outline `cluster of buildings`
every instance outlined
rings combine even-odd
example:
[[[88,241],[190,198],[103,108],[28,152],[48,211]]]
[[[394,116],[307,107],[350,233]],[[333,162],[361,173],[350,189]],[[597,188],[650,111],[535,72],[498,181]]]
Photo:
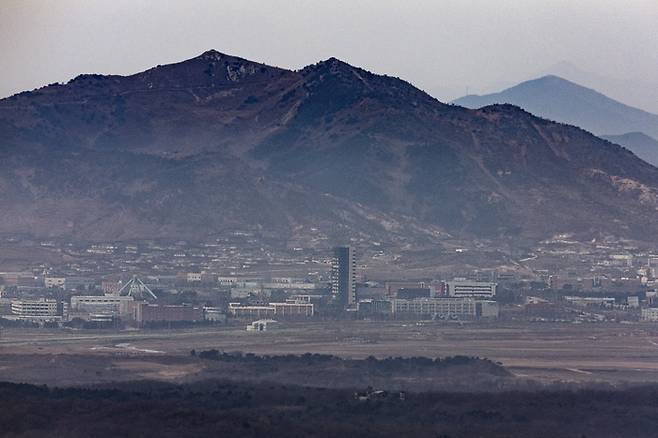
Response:
[[[122,287],[112,288],[113,292],[102,295],[74,295],[67,301],[50,298],[15,298],[10,300],[9,314],[3,315],[4,318],[40,323],[49,322],[67,322],[76,320],[93,323],[108,323],[125,322],[140,326],[151,323],[160,322],[174,322],[185,321],[194,322],[206,320],[206,310],[212,315],[212,308],[208,308],[189,305],[169,305],[150,302],[149,299],[157,300],[157,296],[138,277],[134,277]]]
[[[330,277],[325,281],[291,277],[271,277],[265,278],[230,275],[214,275],[204,271],[195,271],[169,276],[148,276],[143,279],[134,276],[126,281],[86,278],[51,275],[42,277],[32,276],[29,281],[20,281],[21,276],[9,277],[0,288],[0,312],[3,318],[44,323],[49,322],[65,323],[73,321],[82,321],[86,323],[143,326],[166,322],[216,322],[228,319],[257,321],[262,320],[303,320],[316,317],[329,318],[393,318],[466,319],[493,318],[498,317],[498,304],[496,300],[496,283],[458,279],[446,282],[430,282],[388,281],[383,288],[376,284],[359,282],[356,253],[353,247],[338,247],[333,250]],[[96,251],[109,251],[99,247]]]
[[[658,256],[631,246],[628,242],[605,241],[585,243],[572,241],[566,235],[542,242],[532,252],[520,254],[514,267],[440,271],[423,280],[396,280],[368,281],[364,273],[374,258],[387,259],[396,256],[374,243],[357,257],[354,246],[335,247],[331,254],[326,249],[293,247],[276,251],[263,244],[263,236],[237,232],[214,242],[190,245],[186,243],[95,244],[79,247],[53,243],[55,249],[77,257],[65,268],[55,269],[42,265],[26,272],[0,272],[0,318],[40,322],[51,321],[61,323],[76,321],[104,324],[127,324],[139,327],[162,322],[192,322],[301,320],[315,318],[335,318],[473,320],[494,318],[561,321],[566,320],[658,320]],[[116,272],[144,272],[140,278],[122,279]],[[468,258],[473,248],[460,247],[454,252]],[[254,273],[283,272],[279,277]]]
[[[460,278],[447,282],[437,282],[433,284],[422,282],[386,282],[386,295],[377,299],[369,298],[360,299],[358,295],[355,250],[351,247],[336,247],[334,251],[332,270],[331,292],[335,302],[349,311],[353,311],[362,316],[373,316],[399,318],[464,319],[497,318],[499,313],[498,304],[494,299],[496,294],[496,283],[473,281]]]

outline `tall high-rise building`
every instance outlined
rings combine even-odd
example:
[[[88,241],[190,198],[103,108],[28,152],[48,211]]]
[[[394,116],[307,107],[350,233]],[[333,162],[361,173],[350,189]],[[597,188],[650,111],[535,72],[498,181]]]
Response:
[[[354,248],[350,247],[336,247],[334,250],[334,256],[332,268],[332,293],[337,302],[346,308],[355,305],[357,301],[356,290],[356,260]]]

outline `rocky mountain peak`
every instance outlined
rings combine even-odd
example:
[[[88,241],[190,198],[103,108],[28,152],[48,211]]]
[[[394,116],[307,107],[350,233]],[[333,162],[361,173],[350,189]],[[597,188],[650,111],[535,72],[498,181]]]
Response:
[[[218,61],[225,57],[227,57],[230,55],[227,55],[214,49],[211,49],[204,52],[195,59],[214,61]]]
[[[658,192],[658,171],[621,148],[577,128],[541,120],[512,105],[498,105],[475,110],[442,104],[402,79],[374,74],[333,57],[298,71],[284,70],[211,50],[191,59],[127,76],[91,76],[68,84],[22,95],[20,99],[0,100],[0,136],[4,141],[0,163],[0,232],[101,239],[154,238],[174,235],[197,238],[237,226],[292,237],[301,230],[316,229],[342,239],[351,235],[400,241],[432,239],[438,231],[463,236],[544,238],[558,232],[589,233],[596,231],[625,236],[658,235],[655,207],[646,201]]]

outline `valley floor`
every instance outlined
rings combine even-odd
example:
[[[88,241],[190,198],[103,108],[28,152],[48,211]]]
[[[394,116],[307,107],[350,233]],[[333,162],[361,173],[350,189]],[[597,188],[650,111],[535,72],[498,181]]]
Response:
[[[447,324],[406,322],[346,321],[339,322],[289,323],[274,331],[263,333],[246,332],[243,326],[166,330],[112,331],[25,329],[3,329],[0,338],[0,380],[57,385],[70,385],[118,380],[153,379],[177,382],[226,377],[206,363],[190,357],[190,350],[199,351],[213,349],[273,355],[314,353],[329,354],[347,358],[402,356],[446,357],[458,355],[482,357],[500,363],[519,380],[532,380],[545,384],[554,382],[583,383],[603,383],[617,386],[627,383],[658,382],[658,324],[551,324],[537,323]]]

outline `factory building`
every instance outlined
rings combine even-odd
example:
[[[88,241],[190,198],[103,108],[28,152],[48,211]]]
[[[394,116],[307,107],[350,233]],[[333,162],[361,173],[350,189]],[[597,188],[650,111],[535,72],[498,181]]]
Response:
[[[401,288],[397,290],[397,294],[396,298],[405,299],[427,298],[431,297],[431,288]]]
[[[284,319],[307,318],[314,316],[314,304],[305,302],[299,302],[289,301],[287,302],[273,302],[266,305],[252,306],[245,306],[238,303],[229,303],[229,312],[234,318],[269,319],[275,318]]]
[[[30,272],[15,272],[0,272],[0,277],[5,285],[19,285],[24,282],[28,280],[34,280],[35,276]]]
[[[194,322],[204,320],[203,308],[181,305],[167,305],[149,304],[141,301],[134,306],[134,319],[138,324],[142,324],[152,322]]]
[[[641,312],[641,320],[643,321],[647,321],[654,322],[658,321],[658,308],[643,308]]]
[[[631,308],[639,308],[640,306],[640,301],[638,296],[628,296],[627,299],[627,305]]]
[[[88,321],[96,323],[105,323],[105,324],[114,322],[115,318],[114,319],[114,315],[106,313],[91,313],[89,314],[88,315]]]
[[[394,299],[391,302],[391,310],[394,317],[408,317],[413,316],[418,317],[463,318],[467,319],[484,318],[494,318],[498,317],[499,310],[498,303],[494,301],[477,300],[473,298],[423,298],[414,300]]]
[[[65,286],[66,281],[65,277],[45,277],[44,280],[44,286],[47,288],[62,288],[62,290]]]
[[[309,317],[313,316],[314,312],[314,304],[310,303],[284,302],[280,302],[278,303],[269,303],[269,307],[270,306],[274,307],[275,311],[274,315],[280,318],[295,317]]]
[[[453,297],[487,298],[493,298],[496,294],[496,288],[497,284],[492,282],[479,282],[464,280],[455,280],[447,282],[447,286],[448,296]]]
[[[400,290],[421,289],[429,289],[429,284],[425,282],[421,281],[385,281],[386,296],[393,298],[403,298],[398,296]]]
[[[189,283],[198,283],[202,281],[202,273],[200,272],[191,272],[186,274],[186,281]]]
[[[272,289],[295,290],[300,290],[300,291],[321,289],[325,287],[324,285],[314,283],[300,282],[294,283],[272,282],[266,282],[261,285],[262,289]]]
[[[264,320],[260,320],[254,321],[246,326],[246,331],[262,332],[271,330],[272,328],[277,326],[279,322],[269,319]]]
[[[236,318],[265,319],[270,319],[274,317],[276,310],[273,306],[244,306],[239,303],[229,303],[229,312],[232,316]]]
[[[203,308],[204,320],[208,321],[221,322],[226,322],[226,312],[224,308],[208,306],[204,306]]]
[[[299,294],[295,295],[291,295],[287,302],[303,303],[312,303],[317,304],[323,301],[324,295]]]
[[[101,282],[101,288],[103,292],[107,295],[118,295],[119,289],[119,282],[117,281],[109,281],[105,280]]]
[[[69,276],[71,277],[66,277],[64,285],[64,290],[85,290],[93,286],[96,282],[94,278],[87,277]]]
[[[565,296],[564,299],[567,302],[574,305],[583,306],[590,306],[613,307],[616,301],[614,297],[592,297],[570,296]]]
[[[11,313],[20,318],[46,318],[58,316],[58,304],[56,300],[43,298],[41,299],[27,300],[29,299],[12,300],[11,305]]]
[[[107,295],[103,296],[71,296],[70,316],[84,317],[84,314],[101,314],[126,317],[132,314],[134,298],[131,296]]]
[[[357,310],[359,314],[365,316],[386,315],[390,315],[392,312],[392,305],[391,300],[379,299],[363,299],[358,302]]]

